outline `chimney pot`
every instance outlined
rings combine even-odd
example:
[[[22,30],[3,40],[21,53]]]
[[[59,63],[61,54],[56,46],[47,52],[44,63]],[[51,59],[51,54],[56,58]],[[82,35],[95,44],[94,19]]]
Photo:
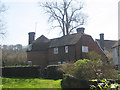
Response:
[[[101,33],[100,36],[100,45],[104,52],[104,33]]]
[[[77,28],[76,32],[77,30],[77,33],[84,33],[85,28],[83,27],[79,27],[81,28]]]
[[[29,41],[28,44],[30,44],[34,41],[35,37],[35,32],[30,32],[28,33],[29,37]]]

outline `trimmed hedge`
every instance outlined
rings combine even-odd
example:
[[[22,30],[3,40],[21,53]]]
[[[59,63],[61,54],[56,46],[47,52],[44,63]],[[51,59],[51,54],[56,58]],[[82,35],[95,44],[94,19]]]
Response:
[[[44,70],[44,77],[48,79],[62,79],[63,77],[63,72],[57,69],[61,66],[57,65],[48,65]]]
[[[5,77],[14,77],[27,78],[35,78],[40,77],[40,73],[41,69],[40,66],[23,66],[19,67],[3,67],[2,70],[2,76]]]

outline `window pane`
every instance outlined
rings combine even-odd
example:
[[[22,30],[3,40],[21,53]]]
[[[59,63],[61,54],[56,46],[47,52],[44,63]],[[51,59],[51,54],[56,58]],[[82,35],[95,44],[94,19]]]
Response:
[[[65,53],[68,53],[68,46],[65,46]]]
[[[32,61],[28,61],[28,65],[32,65]]]
[[[54,54],[58,54],[58,48],[54,48]]]
[[[86,52],[87,54],[88,50],[88,46],[82,46],[82,52]]]

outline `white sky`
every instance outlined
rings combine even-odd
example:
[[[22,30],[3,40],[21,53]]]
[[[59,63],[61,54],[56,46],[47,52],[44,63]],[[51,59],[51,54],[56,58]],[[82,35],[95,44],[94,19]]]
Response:
[[[55,30],[49,32],[49,27],[47,21],[47,15],[44,14],[38,6],[37,2],[41,0],[3,0],[1,1],[5,4],[8,9],[5,14],[4,19],[5,22],[7,22],[6,27],[7,27],[6,31],[7,29],[6,37],[4,37],[3,42],[3,44],[18,44],[27,45],[28,43],[28,32],[34,32],[35,30],[35,23],[37,22],[36,34],[36,38],[43,34],[44,35],[50,39],[50,38],[54,38],[59,37],[59,33],[55,32],[57,31]],[[84,0],[86,4],[85,5],[84,12],[87,13],[88,17],[87,23],[85,26],[85,33],[90,35],[95,39],[99,39],[99,35],[100,33],[104,33],[105,35],[105,39],[110,40],[117,40],[118,38],[118,1],[120,0]]]

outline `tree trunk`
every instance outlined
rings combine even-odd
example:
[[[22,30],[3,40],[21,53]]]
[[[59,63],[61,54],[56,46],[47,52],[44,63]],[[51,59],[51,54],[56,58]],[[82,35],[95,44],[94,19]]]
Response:
[[[65,29],[64,18],[64,14],[63,16],[62,22],[63,26],[62,31],[63,32],[63,36],[65,36]]]

